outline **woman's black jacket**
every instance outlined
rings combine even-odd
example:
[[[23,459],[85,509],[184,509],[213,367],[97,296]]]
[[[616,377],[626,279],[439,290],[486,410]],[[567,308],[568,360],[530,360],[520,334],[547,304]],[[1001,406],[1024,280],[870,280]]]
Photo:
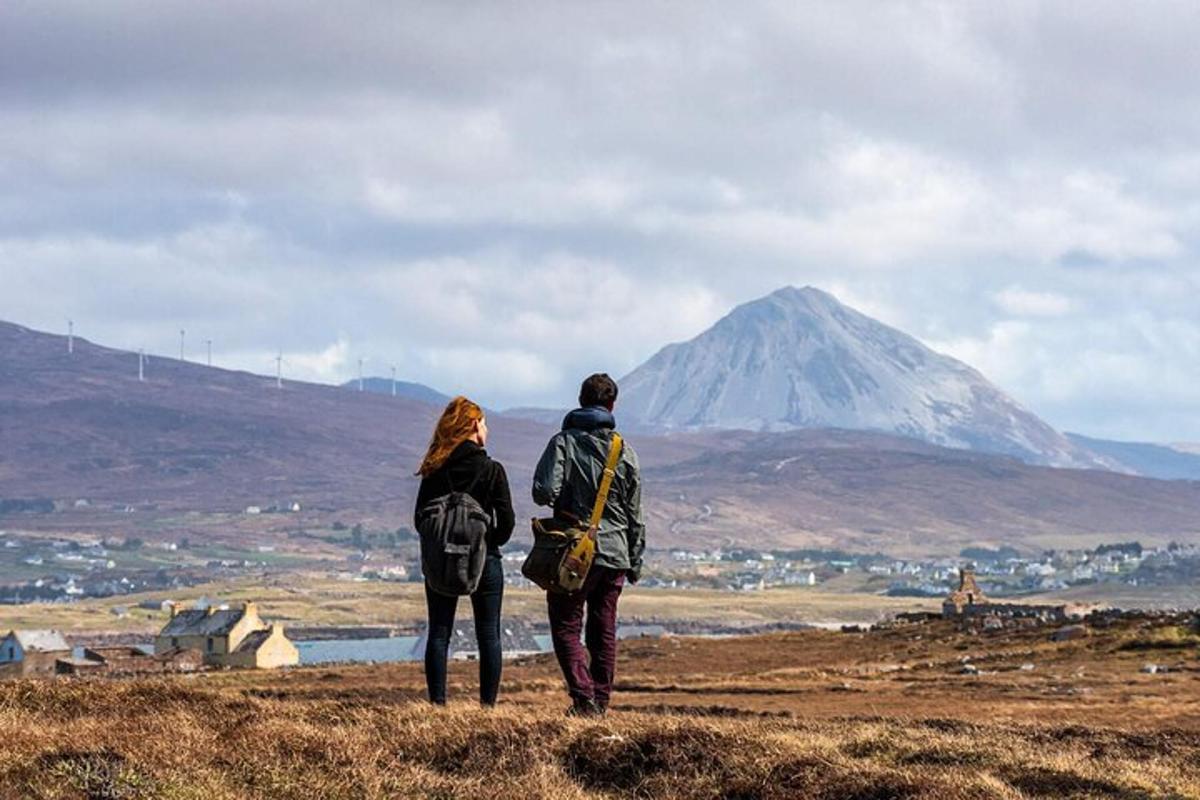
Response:
[[[487,535],[488,553],[499,556],[499,548],[509,541],[514,528],[515,519],[509,486],[504,466],[489,457],[485,449],[471,441],[463,441],[451,454],[441,467],[421,480],[414,513],[414,525],[421,509],[431,500],[454,491],[467,491],[494,520]]]

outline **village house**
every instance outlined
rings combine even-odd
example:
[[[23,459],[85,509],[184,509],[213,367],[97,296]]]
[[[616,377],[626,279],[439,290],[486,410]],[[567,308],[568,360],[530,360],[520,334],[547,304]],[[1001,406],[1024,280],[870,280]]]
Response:
[[[55,661],[59,658],[70,656],[72,648],[59,631],[53,630],[11,630],[0,642],[0,674],[21,675],[54,674],[55,668]]]
[[[268,669],[299,664],[299,652],[280,626],[268,623],[259,616],[256,602],[247,602],[242,607],[231,609],[214,607],[180,610],[175,604],[170,607],[171,618],[156,638],[154,645],[155,655],[161,655],[171,651],[192,649],[201,652],[205,665]]]

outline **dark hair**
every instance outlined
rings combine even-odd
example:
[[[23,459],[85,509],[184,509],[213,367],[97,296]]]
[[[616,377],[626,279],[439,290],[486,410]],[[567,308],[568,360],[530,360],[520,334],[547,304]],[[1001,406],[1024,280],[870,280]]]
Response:
[[[598,373],[590,376],[583,381],[580,391],[579,402],[581,407],[595,406],[612,407],[618,397],[618,388],[616,383],[607,373]]]

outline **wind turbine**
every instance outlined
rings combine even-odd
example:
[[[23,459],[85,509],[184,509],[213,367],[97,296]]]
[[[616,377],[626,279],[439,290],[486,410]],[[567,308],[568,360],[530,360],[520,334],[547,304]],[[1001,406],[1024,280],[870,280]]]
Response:
[[[363,358],[358,358],[358,391],[363,393],[364,389],[363,366],[365,359]]]
[[[212,366],[212,339],[206,339],[207,359],[206,363],[208,367]]]
[[[144,349],[138,349],[138,378],[139,382],[144,382],[145,378],[145,364],[147,360]]]
[[[74,349],[73,320],[68,319],[68,353],[73,355]]]
[[[394,398],[397,394],[397,378],[396,380],[397,369],[395,365],[391,365],[390,369],[391,371],[391,394]]]
[[[180,361],[185,361],[185,330],[181,329],[180,332]]]

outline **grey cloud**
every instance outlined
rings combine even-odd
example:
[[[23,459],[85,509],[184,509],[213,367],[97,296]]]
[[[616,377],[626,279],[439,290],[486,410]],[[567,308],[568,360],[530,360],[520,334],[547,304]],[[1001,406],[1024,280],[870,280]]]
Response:
[[[694,335],[731,306],[788,283],[823,285],[887,321],[972,360],[1005,388],[1060,426],[1108,435],[1200,439],[1190,382],[1179,379],[1195,360],[1200,235],[1200,86],[1187,78],[1200,71],[1200,13],[1191,4],[1053,3],[937,3],[585,4],[76,2],[4,4],[0,20],[0,317],[54,328],[69,314],[96,338],[171,352],[179,326],[216,340],[220,358],[262,370],[277,346],[290,351],[296,377],[349,378],[359,357],[449,390],[475,379],[489,404],[566,402],[576,376],[598,366],[621,373],[670,340]],[[1153,394],[1127,390],[1131,363]]]

